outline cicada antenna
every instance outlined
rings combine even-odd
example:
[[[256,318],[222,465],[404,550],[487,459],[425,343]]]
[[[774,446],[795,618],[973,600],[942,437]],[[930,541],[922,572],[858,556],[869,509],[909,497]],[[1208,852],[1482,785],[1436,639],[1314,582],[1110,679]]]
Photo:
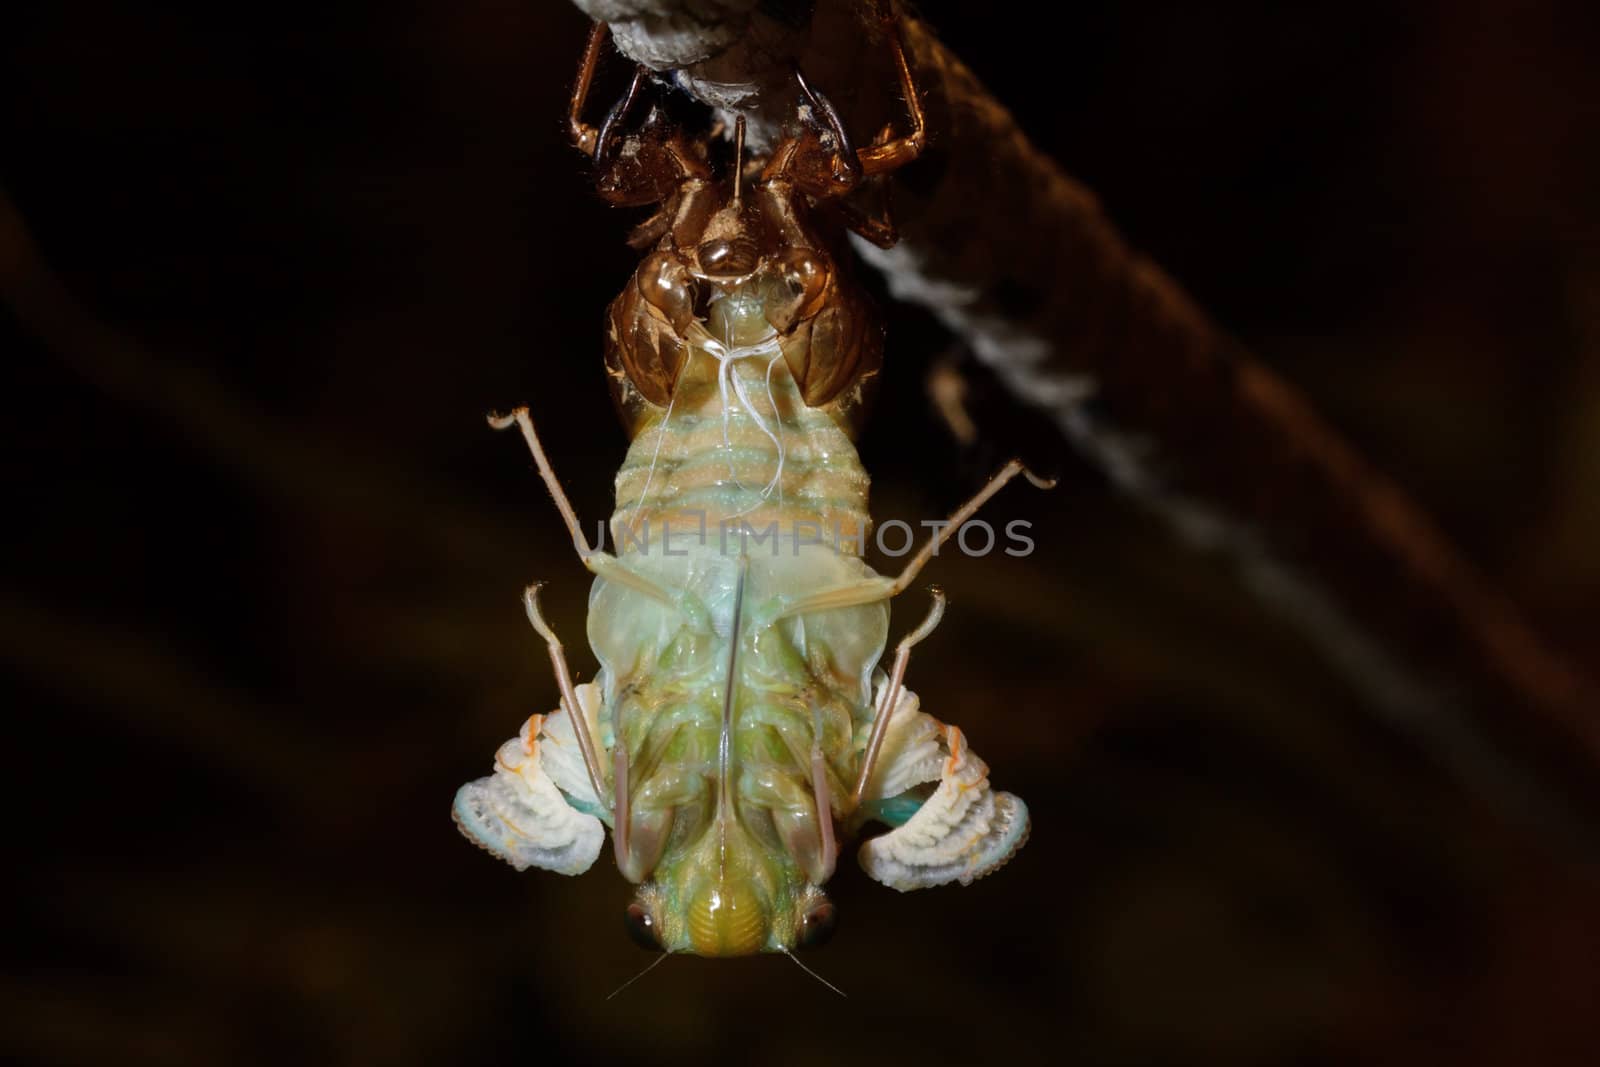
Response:
[[[658,957],[608,995],[605,1000],[610,1001],[653,970],[672,953],[664,950]]]
[[[806,965],[791,951],[785,948],[780,950],[803,971],[842,998],[848,999],[847,995],[843,990],[829,982],[814,970]]]

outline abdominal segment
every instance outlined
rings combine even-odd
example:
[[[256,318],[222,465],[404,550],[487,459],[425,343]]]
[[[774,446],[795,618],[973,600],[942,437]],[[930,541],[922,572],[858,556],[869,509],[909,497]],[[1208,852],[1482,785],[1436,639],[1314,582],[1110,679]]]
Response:
[[[616,480],[616,509],[610,527],[619,555],[668,551],[693,539],[716,543],[726,555],[748,548],[752,536],[760,538],[752,554],[769,551],[768,530],[782,537],[822,543],[838,551],[860,556],[870,521],[867,512],[868,478],[845,431],[826,412],[806,407],[775,341],[735,357],[741,349],[693,350],[669,408],[655,411],[641,423]]]

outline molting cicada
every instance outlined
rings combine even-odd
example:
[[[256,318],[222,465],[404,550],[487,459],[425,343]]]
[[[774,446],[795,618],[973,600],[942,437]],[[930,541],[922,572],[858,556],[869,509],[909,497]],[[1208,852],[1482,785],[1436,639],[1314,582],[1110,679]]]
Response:
[[[714,177],[707,146],[694,146],[654,108],[636,130],[622,133],[647,75],[642,70],[598,129],[581,118],[605,31],[595,27],[571,103],[573,139],[598,163],[600,193],[612,203],[658,207],[634,238],[649,251],[607,315],[606,368],[633,441],[616,480],[612,554],[589,545],[524,408],[491,424],[519,428],[594,580],[586,629],[601,668],[592,683],[573,684],[561,644],[540,615],[536,587],[526,593],[527,616],[547,644],[561,698],[558,713],[532,716],[498,752],[494,773],[461,788],[453,812],[464,834],[513,865],[579,874],[594,864],[610,827],[618,869],[639,888],[626,916],[636,938],[665,951],[727,957],[817,944],[831,933],[834,911],[822,888],[834,872],[840,841],[873,822],[890,828],[860,845],[859,861],[871,877],[900,891],[977,879],[1003,864],[1026,840],[1029,814],[1019,798],[990,789],[987,769],[956,728],[933,719],[903,683],[912,648],[932,631],[944,610],[942,594],[882,671],[891,599],[906,589],[948,536],[1023,467],[1008,464],[892,579],[864,563],[868,481],[851,440],[881,358],[881,325],[848,274],[843,231],[892,244],[892,223],[848,207],[844,198],[861,183],[916,158],[924,143],[923,114],[896,24],[882,18],[910,113],[910,132],[855,149],[830,103],[797,73],[798,123],[758,166],[746,167],[741,123],[727,175]]]

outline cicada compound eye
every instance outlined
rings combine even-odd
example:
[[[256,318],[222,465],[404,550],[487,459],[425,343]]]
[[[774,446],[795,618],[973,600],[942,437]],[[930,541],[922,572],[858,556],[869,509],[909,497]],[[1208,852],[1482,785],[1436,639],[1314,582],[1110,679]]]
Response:
[[[812,316],[822,307],[826,297],[830,272],[829,264],[815,253],[805,248],[795,248],[785,254],[779,262],[765,301],[765,314],[770,324],[779,331],[786,331],[797,322]]]
[[[662,313],[680,335],[694,320],[697,290],[695,281],[683,261],[671,253],[658,251],[645,258],[637,269],[635,275],[639,292],[647,303]]]
[[[625,914],[625,927],[631,939],[640,946],[648,950],[659,951],[663,948],[660,938],[658,925],[650,909],[636,901],[628,905]]]
[[[798,948],[807,949],[820,947],[830,939],[836,927],[836,911],[832,902],[824,898],[816,901],[810,905],[801,917],[796,942]]]

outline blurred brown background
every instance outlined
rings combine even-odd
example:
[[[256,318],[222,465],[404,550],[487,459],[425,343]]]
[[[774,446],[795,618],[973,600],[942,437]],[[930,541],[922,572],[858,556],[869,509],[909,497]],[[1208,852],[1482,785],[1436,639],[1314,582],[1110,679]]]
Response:
[[[1305,644],[1239,591],[1223,563],[1188,552],[1070,456],[1056,493],[1008,490],[994,517],[1032,519],[1041,549],[1033,558],[945,559],[932,573],[953,602],[910,680],[1034,809],[1033,840],[1011,866],[976,886],[901,897],[841,867],[839,937],[807,961],[851,994],[842,1002],[783,959],[671,960],[613,1002],[603,998],[648,960],[620,932],[628,889],[605,858],[583,879],[514,873],[460,840],[446,813],[452,794],[555,689],[516,598],[536,578],[584,676],[582,615],[588,584],[517,441],[485,429],[483,412],[528,402],[583,516],[602,518],[625,443],[606,396],[599,355],[601,310],[632,269],[624,216],[598,204],[559,121],[585,21],[564,2],[134,6],[64,0],[7,17],[0,179],[51,265],[103,330],[54,319],[47,342],[12,309],[0,311],[6,371],[7,568],[0,618],[8,674],[16,937],[6,953],[0,1050],[41,1064],[443,1063],[715,1058],[802,1064],[1069,1060],[1083,1064],[1575,1064],[1596,1062],[1600,1038],[1600,878],[1377,721]],[[1069,29],[1052,35],[998,21],[996,5],[925,3],[927,17],[1142,246],[1405,485],[1562,650],[1593,668],[1600,652],[1600,76],[1595,5],[1569,2],[1267,4],[1093,1],[1062,7]],[[998,448],[963,455],[931,414],[922,379],[948,342],[922,314],[889,307],[888,372],[879,411],[861,445],[881,516],[934,516],[971,490]]]

